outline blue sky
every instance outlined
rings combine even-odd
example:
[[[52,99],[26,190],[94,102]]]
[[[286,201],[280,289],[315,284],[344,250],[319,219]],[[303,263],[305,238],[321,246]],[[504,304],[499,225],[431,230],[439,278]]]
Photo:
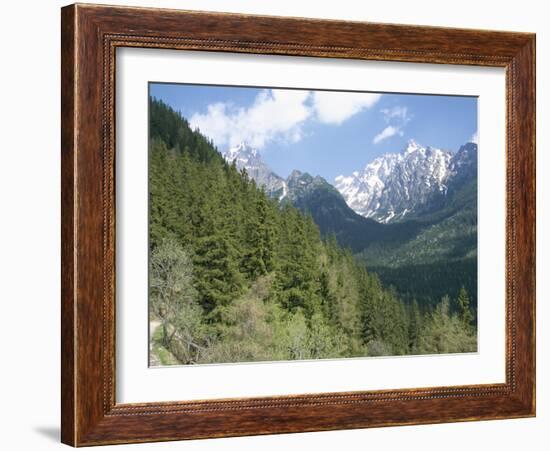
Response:
[[[464,143],[477,139],[477,98],[456,96],[320,91],[150,83],[150,95],[162,100],[180,112],[192,125],[214,141],[221,152],[244,140],[259,150],[264,160],[279,175],[285,177],[294,169],[322,176],[332,183],[337,175],[347,175],[362,168],[380,154],[401,152],[411,138],[420,144],[455,151]]]

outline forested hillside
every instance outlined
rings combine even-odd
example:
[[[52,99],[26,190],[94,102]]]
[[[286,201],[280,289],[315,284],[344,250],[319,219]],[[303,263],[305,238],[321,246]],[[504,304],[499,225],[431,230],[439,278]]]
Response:
[[[393,290],[383,286],[377,276],[368,272],[349,250],[341,248],[334,237],[321,238],[319,229],[312,218],[289,204],[282,205],[267,196],[246,173],[225,162],[212,143],[198,131],[192,131],[186,120],[162,102],[150,99],[149,187],[150,193],[150,320],[154,326],[151,336],[150,364],[199,363],[329,358],[424,353],[468,352],[476,350],[476,332],[467,291],[463,289],[455,300],[444,295],[437,307],[420,310],[416,302],[404,303]]]
[[[373,242],[358,254],[358,258],[379,275],[385,283],[397,286],[401,295],[408,300],[415,298],[422,304],[433,304],[445,294],[456,296],[463,285],[471,295],[473,311],[477,311],[477,179],[472,179],[455,191],[451,191],[444,207],[415,219],[392,225],[416,229],[415,235],[411,238],[389,242]]]
[[[471,293],[473,311],[477,312],[477,144],[466,143],[455,153],[422,147],[410,141],[403,154],[387,154],[370,163],[363,172],[357,172],[351,177],[338,177],[349,200],[322,177],[295,170],[285,179],[276,174],[263,160],[258,150],[245,143],[231,148],[223,155],[228,163],[236,162],[238,170],[244,170],[258,185],[265,187],[267,194],[281,203],[289,203],[313,218],[323,237],[334,235],[341,246],[350,248],[360,261],[379,276],[385,285],[395,287],[400,297],[410,304],[415,298],[421,307],[434,307],[446,293],[456,297],[463,286]],[[349,206],[348,202],[359,210],[362,202],[378,207],[377,197],[391,203],[375,214],[387,217],[399,204],[402,208],[389,222],[385,223],[360,215]],[[372,170],[386,168],[383,177],[387,178],[388,186],[380,190],[380,179]]]

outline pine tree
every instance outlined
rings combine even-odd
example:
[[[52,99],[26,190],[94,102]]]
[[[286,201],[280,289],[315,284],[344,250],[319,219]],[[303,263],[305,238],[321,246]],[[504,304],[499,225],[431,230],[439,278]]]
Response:
[[[282,225],[284,232],[280,238],[279,258],[277,274],[277,284],[279,300],[283,306],[292,312],[299,308],[304,309],[304,313],[309,317],[320,301],[316,292],[317,261],[315,253],[308,235],[309,225],[299,211],[292,207],[288,206],[283,211],[283,220]]]
[[[228,219],[228,205],[223,200],[223,187],[218,178],[214,177],[201,210],[202,221],[197,230],[197,237],[195,243],[195,256],[194,260],[197,273],[196,286],[199,291],[202,305],[208,315],[209,320],[213,322],[220,321],[225,308],[242,293],[243,282],[238,263],[240,259],[236,238]]]
[[[420,342],[419,349],[420,353],[436,353],[434,354],[447,353],[472,352],[476,350],[476,337],[471,327],[465,327],[462,321],[456,314],[452,314],[450,310],[450,298],[446,294],[433,312],[427,314],[423,331]]]
[[[274,237],[274,232],[271,221],[268,200],[263,190],[258,194],[256,193],[253,200],[253,209],[248,216],[246,228],[246,246],[248,249],[243,258],[243,267],[252,281],[259,276],[264,275],[273,269]]]
[[[319,288],[318,294],[321,301],[322,312],[325,317],[334,320],[336,316],[335,308],[336,306],[336,301],[335,297],[331,291],[330,286],[330,277],[327,268],[323,267],[320,272],[319,277]]]
[[[418,304],[415,298],[410,308],[409,329],[409,349],[411,353],[417,353],[420,338],[422,325],[421,317]]]
[[[473,319],[473,316],[470,307],[470,300],[467,291],[463,285],[460,290],[458,295],[457,302],[459,310],[460,318],[462,322],[465,327],[470,327]]]

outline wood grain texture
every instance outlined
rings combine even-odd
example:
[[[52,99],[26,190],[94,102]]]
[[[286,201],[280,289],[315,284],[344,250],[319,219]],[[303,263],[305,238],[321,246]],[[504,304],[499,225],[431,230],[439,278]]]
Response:
[[[76,385],[74,380],[75,348],[76,340],[74,322],[76,312],[74,306],[76,298],[74,292],[75,284],[74,277],[75,269],[74,249],[76,241],[75,233],[74,198],[75,192],[74,185],[76,173],[74,166],[75,151],[76,147],[74,140],[75,120],[75,62],[74,53],[75,47],[74,8],[62,9],[62,27],[61,32],[62,48],[61,55],[62,77],[62,94],[61,101],[62,119],[61,142],[61,253],[62,257],[61,288],[62,304],[61,315],[61,380],[62,392],[61,407],[62,417],[61,438],[64,443],[74,444],[76,431],[75,418],[75,410],[76,402],[75,393]]]
[[[78,4],[62,8],[62,412],[62,442],[75,446],[307,431],[534,416],[535,412],[535,39],[533,34],[304,19],[191,12]],[[203,401],[117,405],[115,398],[115,139],[114,97],[116,50],[117,46],[231,52],[506,67],[507,125],[506,314],[506,384],[377,391]]]

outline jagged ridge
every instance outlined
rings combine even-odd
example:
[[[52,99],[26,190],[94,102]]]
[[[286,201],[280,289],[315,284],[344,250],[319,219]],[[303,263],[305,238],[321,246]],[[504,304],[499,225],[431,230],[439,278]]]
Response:
[[[388,153],[370,162],[362,171],[357,171],[349,176],[338,176],[335,180],[335,186],[343,196],[350,207],[359,215],[385,223],[399,221],[429,207],[429,203],[439,203],[448,193],[449,187],[455,183],[455,179],[462,179],[477,167],[477,145],[473,143],[466,144],[456,153],[432,147],[423,147],[411,139],[402,153]]]
[[[287,195],[287,185],[284,179],[273,172],[268,165],[264,163],[260,154],[257,149],[252,148],[249,144],[243,142],[223,153],[223,155],[226,161],[230,163],[234,162],[239,170],[245,169],[250,177],[256,182],[258,186],[263,186],[267,194],[271,197],[281,200]]]

